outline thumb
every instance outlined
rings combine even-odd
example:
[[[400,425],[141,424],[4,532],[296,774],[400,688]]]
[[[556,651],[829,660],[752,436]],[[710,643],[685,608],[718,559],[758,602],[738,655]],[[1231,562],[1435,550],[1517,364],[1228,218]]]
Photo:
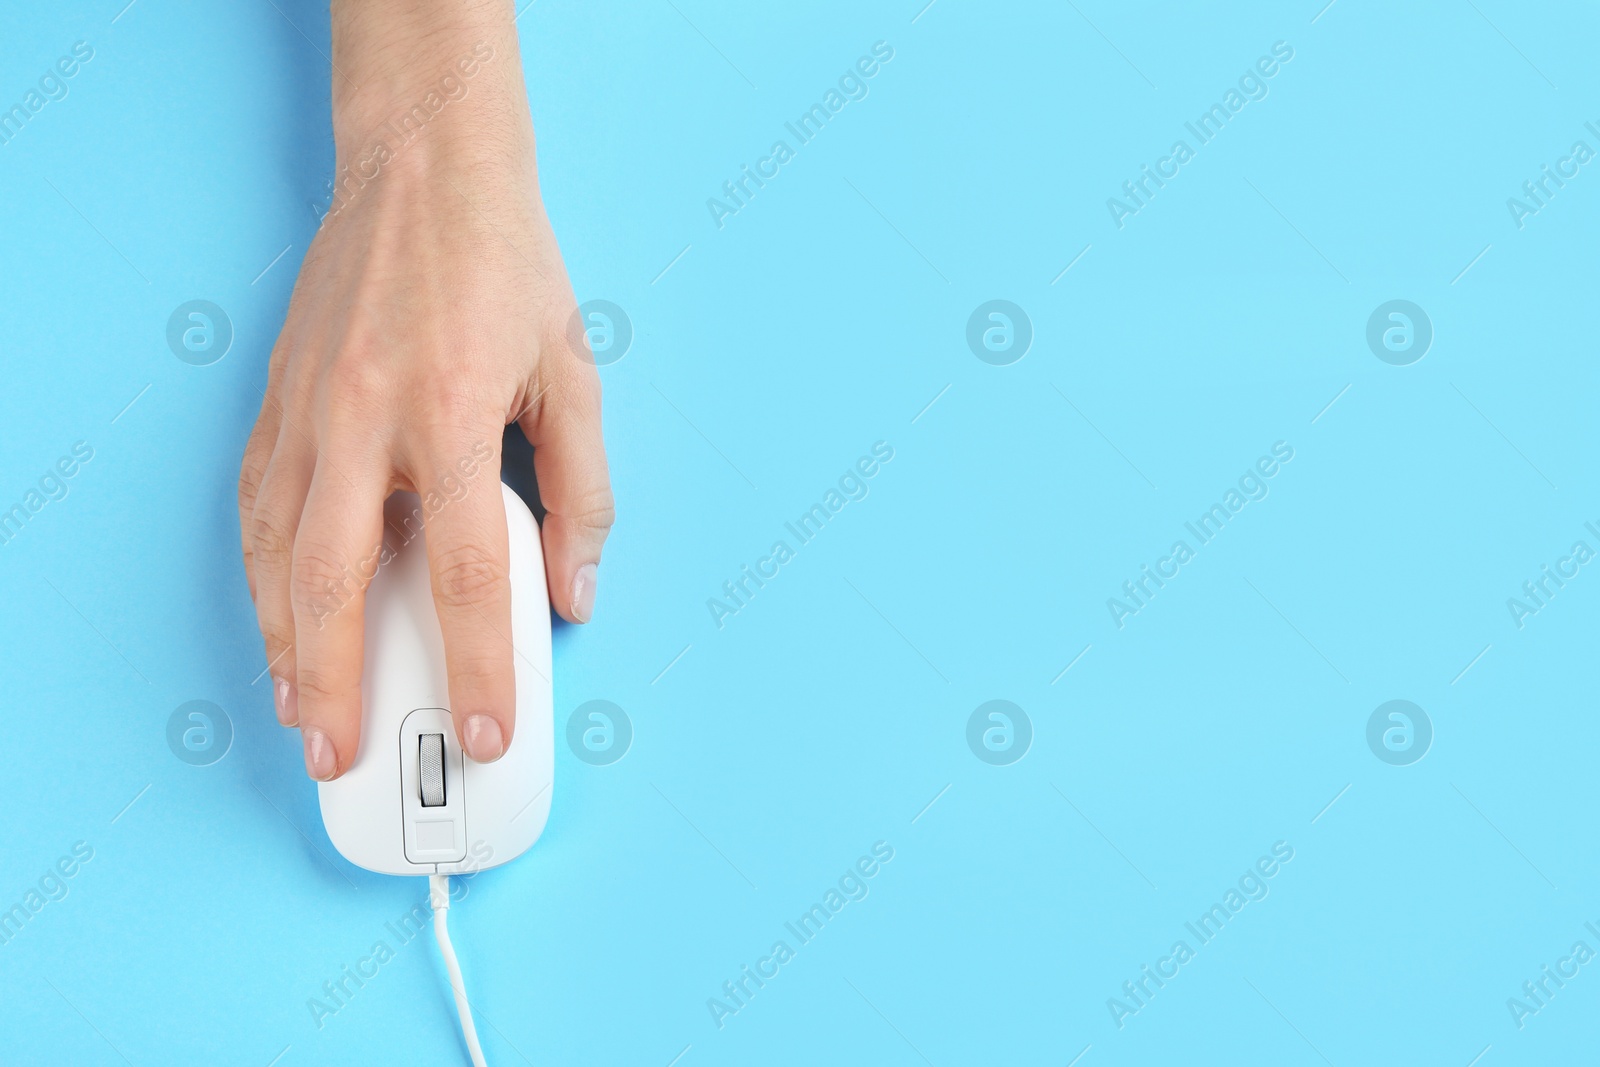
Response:
[[[614,518],[614,505],[601,428],[600,381],[594,366],[572,361],[576,365],[564,367],[516,420],[534,450],[534,465],[541,503],[547,513],[541,529],[551,603],[561,617],[575,623],[588,622],[593,612],[598,562]]]

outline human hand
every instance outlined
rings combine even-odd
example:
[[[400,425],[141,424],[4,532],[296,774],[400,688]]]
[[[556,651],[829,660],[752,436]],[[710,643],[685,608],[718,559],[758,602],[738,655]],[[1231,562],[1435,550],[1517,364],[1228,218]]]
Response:
[[[445,501],[427,520],[427,553],[447,661],[452,717],[465,753],[483,763],[501,756],[513,737],[515,700],[505,515],[497,480],[503,428],[515,420],[534,447],[549,592],[555,611],[573,623],[590,618],[602,545],[612,524],[613,505],[601,433],[598,374],[566,340],[575,300],[538,191],[532,129],[509,3],[333,0],[334,128],[337,160],[335,200],[305,258],[269,367],[262,408],[242,461],[238,498],[245,567],[266,648],[279,722],[302,729],[307,774],[323,782],[345,773],[356,755],[360,726],[365,588],[379,564],[385,498],[402,488]]]

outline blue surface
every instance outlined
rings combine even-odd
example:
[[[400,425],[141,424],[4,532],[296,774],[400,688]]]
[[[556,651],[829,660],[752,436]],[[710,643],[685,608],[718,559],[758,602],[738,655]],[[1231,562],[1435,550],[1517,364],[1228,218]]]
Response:
[[[539,1],[520,17],[546,197],[580,298],[614,300],[634,323],[632,350],[602,371],[620,520],[605,556],[595,623],[557,633],[557,786],[549,830],[529,856],[470,881],[452,922],[492,1063],[518,1063],[1541,1064],[1579,1061],[1592,1044],[1600,965],[1561,964],[1578,941],[1600,952],[1600,866],[1591,843],[1599,579],[1585,566],[1519,627],[1507,602],[1580,541],[1600,551],[1593,304],[1600,175],[1590,162],[1520,225],[1506,202],[1600,126],[1593,9],[1474,2],[1190,5],[752,4]],[[81,40],[94,54],[0,151],[4,299],[0,303],[0,506],[42,504],[0,551],[8,721],[0,905],[28,912],[0,947],[0,1060],[22,1064],[464,1063],[444,973],[430,939],[395,933],[425,886],[355,870],[331,851],[293,735],[276,727],[239,557],[234,481],[270,349],[330,177],[326,12],[310,0],[207,5],[101,2],[0,9],[0,106],[10,107]],[[706,204],[881,40],[894,57],[720,229]],[[192,367],[166,346],[168,315],[196,298],[224,307],[235,334],[225,359]],[[967,347],[968,316],[994,298],[1025,308],[1034,336],[1021,361],[993,366]],[[1391,299],[1425,308],[1434,336],[1421,361],[1395,366],[1367,345],[1368,317]],[[622,707],[634,732],[624,759],[596,766],[567,744],[567,717],[592,699]],[[223,708],[233,736],[214,763],[182,762],[167,739],[174,710],[197,699]],[[878,442],[894,454],[809,544],[785,532]],[[1205,145],[1186,129],[1278,43],[1293,49],[1219,133]],[[805,943],[787,929],[880,842],[894,850],[818,933]],[[1186,530],[1280,442],[1294,451],[1230,518],[1206,544]],[[706,603],[781,539],[794,556],[720,629]],[[1399,752],[1367,741],[1369,717],[1391,699],[1423,708],[1433,737]],[[1119,228],[1106,202],[1183,139],[1193,156]],[[1193,554],[1120,628],[1106,603],[1182,539]],[[991,699],[1023,708],[1032,745],[994,755],[968,720]],[[320,1023],[309,1002],[382,943],[389,959]],[[781,942],[790,952],[753,998],[723,992]],[[1519,1014],[1507,1004],[1548,965],[1577,973]],[[1204,943],[1189,927],[1237,886],[1237,912]],[[80,441],[93,457],[60,482],[44,477]],[[1145,964],[1177,974],[1129,998]]]

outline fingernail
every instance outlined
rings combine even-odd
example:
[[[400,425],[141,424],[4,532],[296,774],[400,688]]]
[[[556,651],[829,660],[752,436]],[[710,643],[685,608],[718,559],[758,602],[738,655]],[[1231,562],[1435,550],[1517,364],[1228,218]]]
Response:
[[[580,567],[575,576],[572,589],[572,612],[575,619],[580,623],[588,622],[592,613],[595,591],[597,568],[596,564],[590,563]]]
[[[335,768],[335,756],[333,747],[324,731],[314,727],[307,727],[302,730],[304,746],[304,758],[308,776],[317,781],[326,781],[332,778]]]
[[[502,756],[504,748],[503,735],[499,724],[488,715],[479,714],[468,717],[464,729],[464,747],[468,756],[478,763],[493,762]]]
[[[288,681],[281,679],[274,679],[274,687],[276,716],[280,724],[286,727],[295,726],[298,721],[298,702],[297,691]]]

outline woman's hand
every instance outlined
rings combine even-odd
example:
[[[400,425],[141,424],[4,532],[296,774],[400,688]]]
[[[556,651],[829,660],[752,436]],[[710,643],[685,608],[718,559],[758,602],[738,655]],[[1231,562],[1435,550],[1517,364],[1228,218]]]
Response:
[[[320,781],[342,775],[356,755],[362,704],[364,595],[383,537],[382,504],[396,489],[438,493],[449,501],[429,518],[426,542],[434,596],[446,648],[451,708],[461,745],[474,761],[496,760],[513,738],[515,708],[506,525],[498,478],[502,430],[516,420],[535,449],[549,590],[556,611],[571,622],[587,622],[593,607],[597,563],[614,514],[601,433],[598,373],[566,339],[575,300],[538,193],[533,140],[510,3],[449,0],[333,0],[334,126],[338,163],[333,204],[307,254],[270,364],[262,409],[243,458],[238,496],[245,566],[265,642],[279,722],[302,729],[307,774]]]

